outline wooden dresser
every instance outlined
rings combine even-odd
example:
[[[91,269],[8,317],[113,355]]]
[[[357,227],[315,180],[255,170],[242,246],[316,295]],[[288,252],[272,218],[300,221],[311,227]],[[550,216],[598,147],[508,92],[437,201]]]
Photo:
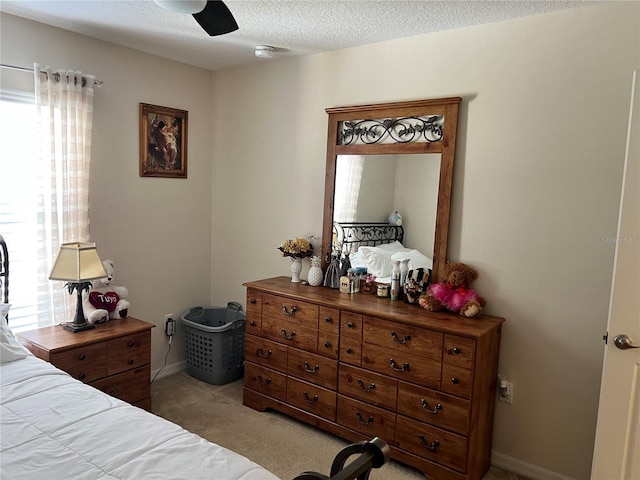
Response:
[[[49,362],[78,379],[113,396],[145,409],[151,412],[150,375],[151,329],[155,325],[132,317],[97,324],[95,329],[74,333],[65,330],[60,326],[45,327],[16,334],[20,341],[37,357]]]
[[[378,435],[392,447],[392,457],[422,471],[428,478],[461,480],[481,479],[490,466],[491,442],[496,394],[497,370],[502,318],[485,315],[477,319],[467,319],[448,313],[430,313],[417,306],[363,294],[342,294],[336,290],[293,283],[287,276],[244,283],[247,289],[244,404],[257,410],[274,409],[351,441],[365,440]]]

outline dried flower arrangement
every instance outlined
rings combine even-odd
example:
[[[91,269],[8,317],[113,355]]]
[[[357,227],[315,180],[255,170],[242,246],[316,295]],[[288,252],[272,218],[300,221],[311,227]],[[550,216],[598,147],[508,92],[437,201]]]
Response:
[[[312,256],[315,253],[311,244],[308,239],[302,238],[296,238],[283,241],[281,245],[277,248],[282,252],[282,256],[285,257],[304,258]]]

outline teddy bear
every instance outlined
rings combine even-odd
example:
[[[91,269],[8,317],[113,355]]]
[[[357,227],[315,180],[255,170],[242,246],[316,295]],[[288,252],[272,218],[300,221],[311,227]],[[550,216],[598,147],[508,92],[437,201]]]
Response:
[[[124,318],[127,317],[130,302],[125,298],[129,295],[126,287],[113,285],[114,277],[115,265],[113,260],[104,260],[102,263],[108,276],[91,281],[91,287],[88,292],[83,292],[83,307],[86,319],[89,324],[104,322],[110,319]]]
[[[419,297],[418,301],[419,305],[429,311],[436,312],[436,311],[447,310],[469,318],[478,317],[482,312],[485,305],[485,300],[477,294],[477,292],[469,288],[470,283],[477,278],[478,274],[472,267],[460,262],[448,262],[443,269],[444,279],[439,283],[430,285],[426,294]]]

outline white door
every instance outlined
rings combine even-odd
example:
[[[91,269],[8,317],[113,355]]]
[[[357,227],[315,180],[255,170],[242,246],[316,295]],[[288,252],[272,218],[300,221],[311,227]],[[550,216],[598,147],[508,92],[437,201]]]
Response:
[[[615,262],[609,312],[608,341],[605,350],[604,365],[591,478],[595,480],[640,479],[640,347],[640,276],[640,119],[640,71],[635,71],[634,76],[623,188],[617,238],[610,240],[616,242]]]

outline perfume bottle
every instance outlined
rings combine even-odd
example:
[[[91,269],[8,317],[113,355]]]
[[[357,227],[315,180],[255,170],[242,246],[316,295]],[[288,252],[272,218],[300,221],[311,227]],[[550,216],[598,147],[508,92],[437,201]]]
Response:
[[[400,295],[400,280],[401,276],[400,265],[400,261],[393,261],[392,263],[393,265],[391,275],[391,290],[390,294],[391,300],[398,300]]]

